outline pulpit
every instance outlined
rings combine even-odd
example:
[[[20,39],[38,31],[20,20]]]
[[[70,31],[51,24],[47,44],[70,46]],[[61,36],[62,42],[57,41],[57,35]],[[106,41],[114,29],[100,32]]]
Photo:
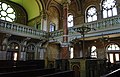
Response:
[[[75,77],[99,77],[105,73],[106,68],[106,64],[105,60],[101,59],[88,59],[79,58],[75,59],[70,59],[69,61],[70,65],[70,69],[75,71]]]

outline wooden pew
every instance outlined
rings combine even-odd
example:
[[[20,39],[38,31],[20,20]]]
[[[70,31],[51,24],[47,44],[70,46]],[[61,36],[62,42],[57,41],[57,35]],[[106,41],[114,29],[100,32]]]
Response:
[[[4,73],[0,73],[0,77],[29,77],[42,76],[43,75],[55,73],[55,69],[37,69],[33,70],[28,70],[22,71],[10,72]]]
[[[76,77],[74,75],[74,71],[62,71],[64,72],[59,72],[51,74],[49,74],[41,76],[36,76],[39,77]]]
[[[29,70],[36,69],[38,68],[34,65],[25,65],[23,66],[19,66],[7,67],[0,67],[0,73],[11,72],[16,71]]]
[[[26,70],[30,70],[34,69],[32,70],[37,69],[44,69],[44,64],[45,66],[44,61],[45,60],[33,60],[23,61],[19,61],[5,60],[0,60],[0,73],[7,72],[19,71]]]
[[[99,77],[119,77],[120,75],[120,68],[118,69],[113,71],[109,73],[102,76]]]

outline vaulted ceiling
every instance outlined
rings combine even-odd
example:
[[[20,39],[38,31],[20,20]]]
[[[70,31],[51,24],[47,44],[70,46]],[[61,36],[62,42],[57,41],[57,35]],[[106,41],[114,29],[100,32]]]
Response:
[[[46,8],[47,10],[51,2],[55,2],[55,3],[60,5],[61,6],[64,0],[9,0],[14,2],[18,4],[19,4],[24,7],[28,14],[28,20],[30,20],[36,17],[40,16],[41,12],[46,11]],[[70,0],[76,2],[76,3],[79,8],[81,2],[80,1],[82,0]],[[77,8],[77,7],[76,6],[76,8]]]

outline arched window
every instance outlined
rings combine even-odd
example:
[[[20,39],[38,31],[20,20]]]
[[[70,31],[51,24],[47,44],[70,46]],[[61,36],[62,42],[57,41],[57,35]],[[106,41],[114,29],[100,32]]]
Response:
[[[28,45],[28,51],[33,51],[34,53],[35,47],[33,44],[29,44],[31,45]]]
[[[97,58],[96,46],[92,46],[91,49],[91,57],[93,58]]]
[[[107,58],[109,61],[109,62],[113,63],[117,61],[120,61],[120,48],[117,44],[113,43],[112,43],[108,45],[107,48]]]
[[[73,22],[73,16],[74,15],[70,14],[68,16],[68,27],[73,27],[74,23]]]
[[[50,22],[50,32],[55,31],[56,25],[55,27],[55,23]]]
[[[114,0],[103,0],[102,5],[102,10],[103,18],[105,18],[117,15],[117,14],[116,1]]]
[[[86,12],[86,16],[87,22],[91,22],[97,20],[97,11],[95,7],[93,6],[92,6],[88,8]]]
[[[19,44],[14,42],[12,42],[12,43],[8,45],[8,50],[19,50]]]
[[[70,58],[73,58],[74,56],[74,54],[73,47],[70,47],[69,51],[70,49]]]
[[[119,46],[118,45],[113,43],[114,44],[110,44],[107,49],[108,50],[120,50]]]
[[[9,5],[3,2],[0,2],[0,18],[1,20],[5,20],[11,22],[15,21],[16,16],[15,13],[14,9]]]

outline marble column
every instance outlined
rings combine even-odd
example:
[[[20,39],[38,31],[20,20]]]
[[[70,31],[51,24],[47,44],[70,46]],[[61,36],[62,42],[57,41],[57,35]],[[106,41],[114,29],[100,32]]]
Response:
[[[42,30],[47,31],[48,31],[47,20],[47,15],[44,11],[42,14],[41,25],[42,25],[41,28]]]
[[[69,57],[69,49],[68,36],[68,29],[67,22],[68,12],[68,8],[69,0],[63,0],[63,40],[61,54],[61,59],[68,59]]]

